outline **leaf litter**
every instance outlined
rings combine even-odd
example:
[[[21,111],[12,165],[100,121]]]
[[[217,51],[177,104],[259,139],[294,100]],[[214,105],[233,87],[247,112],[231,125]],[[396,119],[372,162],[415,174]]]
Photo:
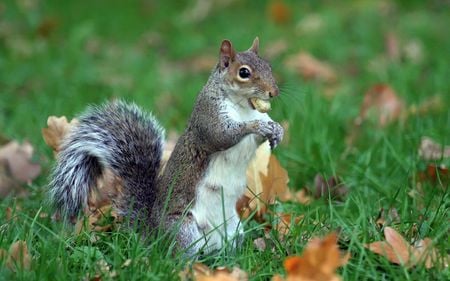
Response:
[[[392,263],[402,265],[408,268],[421,265],[428,269],[441,264],[445,267],[448,267],[449,259],[449,255],[440,255],[436,248],[435,249],[431,238],[426,238],[417,241],[411,245],[405,239],[405,238],[394,229],[388,226],[384,228],[384,233],[385,241],[377,241],[365,245],[365,247],[374,253],[382,256]]]

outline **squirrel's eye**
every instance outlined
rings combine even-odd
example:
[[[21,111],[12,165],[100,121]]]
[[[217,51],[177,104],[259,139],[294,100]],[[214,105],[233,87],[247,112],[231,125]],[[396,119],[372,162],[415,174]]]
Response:
[[[242,66],[239,70],[239,78],[244,79],[242,80],[247,80],[249,79],[251,75],[251,71],[248,67],[244,66]]]

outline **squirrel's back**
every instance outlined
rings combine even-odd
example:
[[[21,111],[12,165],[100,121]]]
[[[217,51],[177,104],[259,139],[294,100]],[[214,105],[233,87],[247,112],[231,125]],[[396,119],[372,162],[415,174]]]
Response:
[[[133,203],[133,210],[142,211],[149,211],[154,200],[156,179],[159,172],[162,149],[164,141],[164,131],[152,115],[146,113],[134,104],[129,104],[122,101],[115,101],[99,106],[91,107],[79,118],[79,122],[70,132],[63,142],[58,156],[58,160],[53,172],[50,188],[51,199],[55,206],[63,213],[70,216],[76,215],[87,203],[90,191],[95,186],[96,180],[102,173],[104,168],[111,169],[114,174],[120,177],[123,185],[124,199],[129,202],[121,202],[121,205],[130,207]]]

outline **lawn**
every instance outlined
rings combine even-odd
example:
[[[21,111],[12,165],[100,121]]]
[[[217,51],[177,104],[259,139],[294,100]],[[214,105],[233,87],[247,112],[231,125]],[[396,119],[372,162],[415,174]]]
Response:
[[[448,256],[450,249],[449,220],[450,195],[448,190],[450,158],[424,159],[418,152],[423,136],[431,137],[438,144],[450,145],[450,35],[450,7],[447,1],[293,1],[255,1],[215,0],[211,6],[205,1],[81,1],[8,0],[0,3],[0,146],[10,140],[29,141],[36,151],[32,159],[43,167],[40,176],[28,184],[21,184],[27,195],[12,194],[0,200],[0,248],[7,249],[17,240],[25,240],[32,258],[30,269],[17,268],[9,269],[0,253],[0,280],[22,279],[27,280],[172,280],[193,262],[168,252],[167,234],[143,242],[135,231],[119,225],[111,231],[75,233],[72,225],[51,219],[52,210],[46,199],[46,186],[54,158],[52,151],[44,142],[41,131],[50,115],[73,117],[90,104],[116,98],[133,101],[155,114],[169,132],[181,133],[193,106],[195,96],[205,83],[219,53],[220,42],[225,38],[230,39],[238,51],[248,49],[256,35],[260,37],[260,54],[270,60],[282,94],[272,103],[271,118],[288,125],[284,143],[273,151],[289,175],[289,185],[292,190],[306,189],[312,197],[316,187],[314,180],[317,175],[339,178],[346,191],[338,200],[327,193],[308,204],[289,202],[273,206],[277,211],[303,217],[282,240],[274,229],[265,234],[265,226],[251,220],[246,226],[247,235],[242,247],[234,253],[223,251],[199,260],[212,268],[237,266],[248,273],[250,280],[270,280],[274,274],[285,274],[282,260],[291,255],[300,255],[309,239],[338,231],[340,249],[351,254],[349,262],[337,271],[343,280],[449,280],[450,270],[441,262],[435,262],[434,267],[397,265],[367,250],[364,244],[384,240],[383,227],[392,227],[410,243],[429,237],[440,256]],[[379,94],[381,88],[391,92],[390,101],[362,106],[366,93],[371,89]],[[267,248],[259,249],[254,244],[254,240],[266,236]],[[393,113],[388,108],[393,96],[402,109]],[[386,110],[393,115],[381,123],[379,117]],[[381,210],[385,210],[384,223],[377,220]],[[314,59],[302,64],[301,55]],[[363,117],[360,112],[369,108],[369,114]]]

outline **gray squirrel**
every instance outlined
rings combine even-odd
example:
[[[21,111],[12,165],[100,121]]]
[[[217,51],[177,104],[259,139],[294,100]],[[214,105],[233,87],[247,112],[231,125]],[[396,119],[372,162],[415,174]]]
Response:
[[[145,113],[134,104],[116,101],[90,108],[80,116],[79,121],[64,139],[51,177],[49,194],[52,202],[61,213],[70,216],[77,215],[82,208],[86,206],[90,191],[106,167],[122,180],[123,194],[116,204],[117,211],[151,230],[160,227],[168,231],[175,229],[177,247],[191,256],[200,252],[207,253],[223,247],[230,242],[234,248],[242,238],[243,230],[235,207],[237,201],[246,190],[246,169],[258,146],[268,139],[272,150],[282,140],[283,128],[268,116],[269,99],[280,94],[268,62],[258,56],[259,41],[257,37],[250,48],[243,52],[235,52],[229,39],[221,43],[219,61],[213,70],[206,84],[197,97],[194,108],[186,129],[179,139],[163,171],[160,166],[164,141],[164,130],[152,115]]]

